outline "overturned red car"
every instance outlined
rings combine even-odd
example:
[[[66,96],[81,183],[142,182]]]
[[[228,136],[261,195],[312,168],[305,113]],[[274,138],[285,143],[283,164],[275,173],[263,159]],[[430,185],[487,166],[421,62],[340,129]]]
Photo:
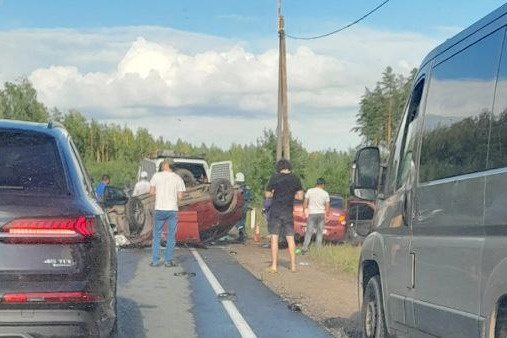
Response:
[[[325,224],[324,231],[324,240],[332,243],[342,242],[345,238],[347,232],[346,219],[346,214],[344,210],[344,199],[339,195],[330,195],[330,215]],[[302,201],[298,201],[296,200],[294,204],[294,209],[293,213],[294,219],[294,223],[295,239],[298,241],[304,238],[306,231],[308,218],[303,211]]]
[[[232,162],[228,161],[214,163],[209,166],[202,157],[185,157],[165,152],[160,152],[155,155],[142,161],[139,172],[146,172],[149,180],[157,170],[161,162],[166,158],[171,158],[173,162],[173,171],[182,177],[185,183],[186,191],[183,200],[179,201],[179,220],[176,235],[177,242],[203,243],[217,239],[228,233],[230,229],[241,221],[244,204],[243,192],[240,186],[235,185],[232,169]],[[104,193],[103,205],[107,212],[108,216],[116,231],[117,245],[122,246],[134,245],[139,246],[150,245],[152,238],[153,216],[155,197],[149,194],[129,197],[121,188],[107,187]],[[163,233],[163,240],[166,240],[167,225]]]

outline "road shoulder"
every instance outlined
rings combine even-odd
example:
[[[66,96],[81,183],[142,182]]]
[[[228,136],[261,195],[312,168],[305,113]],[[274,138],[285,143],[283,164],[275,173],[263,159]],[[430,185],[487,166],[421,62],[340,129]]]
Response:
[[[360,336],[358,320],[359,314],[358,309],[357,282],[356,277],[351,274],[330,269],[311,260],[306,256],[297,256],[299,272],[295,273],[289,273],[289,259],[287,250],[281,250],[279,257],[279,273],[271,274],[265,271],[270,262],[270,250],[265,247],[266,242],[256,243],[248,240],[245,244],[235,244],[225,247],[229,254],[254,276],[287,302],[300,304],[303,313],[324,326],[335,336],[339,337],[348,336]]]

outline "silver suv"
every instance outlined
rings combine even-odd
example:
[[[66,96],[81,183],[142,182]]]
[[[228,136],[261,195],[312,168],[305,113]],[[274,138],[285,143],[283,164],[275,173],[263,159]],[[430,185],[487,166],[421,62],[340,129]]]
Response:
[[[422,62],[385,167],[381,167],[379,149],[375,147],[362,148],[356,155],[353,173],[353,193],[360,198],[376,195],[376,208],[372,232],[364,241],[360,260],[359,279],[364,337],[406,336],[411,337],[507,337],[507,41],[506,37],[507,4],[434,49]]]

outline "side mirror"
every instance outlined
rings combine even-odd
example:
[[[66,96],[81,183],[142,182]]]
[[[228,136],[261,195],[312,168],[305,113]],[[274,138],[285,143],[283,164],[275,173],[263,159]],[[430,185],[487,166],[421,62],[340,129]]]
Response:
[[[103,204],[107,207],[117,205],[122,205],[126,204],[128,200],[128,196],[127,195],[122,189],[115,187],[107,186],[104,191],[103,198]]]
[[[353,163],[352,172],[352,177],[351,192],[357,197],[361,199],[372,200],[376,198],[379,183],[380,167],[380,150],[376,147],[366,147],[361,149],[357,152]]]

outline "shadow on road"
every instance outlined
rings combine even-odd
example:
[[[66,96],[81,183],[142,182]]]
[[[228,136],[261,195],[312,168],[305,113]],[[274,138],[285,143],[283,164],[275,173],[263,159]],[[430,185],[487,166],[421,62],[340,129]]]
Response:
[[[142,316],[140,309],[138,305],[134,300],[121,297],[118,297],[117,301],[118,303],[118,337],[125,338],[147,338]]]

